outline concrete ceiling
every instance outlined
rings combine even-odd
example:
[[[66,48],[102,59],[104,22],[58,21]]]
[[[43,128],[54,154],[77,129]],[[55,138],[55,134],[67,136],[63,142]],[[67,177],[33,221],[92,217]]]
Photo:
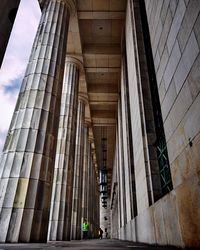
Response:
[[[120,77],[121,55],[121,43],[124,24],[126,4],[126,0],[77,0],[77,13],[70,19],[70,23],[68,41],[68,49],[67,53],[77,57],[83,62],[84,70],[81,75],[81,83],[78,91],[85,93],[88,97],[88,104],[86,108],[86,116],[92,123],[92,133],[94,137],[94,144],[98,168],[101,168],[101,137],[107,137],[107,164],[109,183],[111,183],[111,179],[115,145],[115,134],[117,118],[117,106]]]

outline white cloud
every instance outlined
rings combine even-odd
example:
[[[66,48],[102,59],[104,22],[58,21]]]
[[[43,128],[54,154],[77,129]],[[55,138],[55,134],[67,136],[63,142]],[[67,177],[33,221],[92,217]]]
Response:
[[[1,152],[9,126],[19,90],[16,86],[21,85],[21,81],[23,77],[29,57],[31,49],[41,14],[37,0],[21,0],[21,3],[19,9],[7,49],[2,66],[0,72],[0,112],[1,116],[0,123],[0,152]],[[15,84],[19,82],[19,84]]]

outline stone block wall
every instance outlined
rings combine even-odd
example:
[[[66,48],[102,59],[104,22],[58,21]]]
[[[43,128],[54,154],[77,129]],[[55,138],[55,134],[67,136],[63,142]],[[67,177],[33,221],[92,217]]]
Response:
[[[197,222],[200,220],[200,213],[197,211],[200,206],[200,200],[197,195],[200,190],[199,182],[200,164],[200,157],[198,152],[200,152],[200,114],[199,110],[200,106],[200,45],[200,2],[197,0],[152,0],[154,1],[146,0],[146,8],[153,54],[160,99],[166,137],[174,190],[176,198],[176,203],[182,239],[185,245],[195,246],[200,245],[200,227]]]
[[[140,104],[141,95],[139,87],[137,83],[138,81],[137,74],[138,60],[137,55],[135,51],[136,42],[134,36],[134,32],[131,19],[131,10],[130,1],[128,1],[127,8],[126,25],[125,29],[126,35],[126,41],[127,61],[128,81],[130,104],[130,109],[132,130],[133,150],[135,170],[135,176],[137,195],[137,204],[138,212],[140,212],[149,206],[148,199],[148,195],[146,175],[145,167],[141,168],[140,165],[145,166],[145,154],[144,150],[143,137],[142,122],[143,118],[141,112],[141,108]]]
[[[145,139],[142,135],[142,122],[143,120],[142,105],[139,99],[140,94],[139,83],[137,57],[142,58],[141,51],[137,51],[138,45],[134,40],[135,24],[134,15],[131,11],[130,6],[130,2],[128,0],[126,22],[126,40],[128,80],[129,84],[129,94],[131,102],[130,107],[132,125],[133,141],[133,148],[138,215],[118,229],[120,239],[159,244],[196,247],[200,247],[200,214],[199,210],[200,204],[200,153],[200,70],[200,1],[196,0],[144,0],[145,2],[154,62],[162,114],[171,170],[173,186],[173,190],[169,193],[150,206],[148,202],[148,180],[145,171],[145,148],[141,146]],[[136,0],[132,2],[137,7],[139,1]]]
[[[108,202],[108,206],[107,208],[103,208],[101,204],[101,200],[100,203],[100,227],[103,231],[103,238],[105,238],[106,237],[105,228],[107,228],[108,236],[110,239],[111,231],[111,223],[110,218],[111,220],[110,215],[110,199],[108,199],[107,204]]]

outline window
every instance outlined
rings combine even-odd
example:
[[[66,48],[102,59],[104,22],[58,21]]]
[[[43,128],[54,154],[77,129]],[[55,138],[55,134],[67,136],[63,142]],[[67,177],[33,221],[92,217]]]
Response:
[[[154,67],[154,63],[152,53],[150,38],[148,25],[146,13],[144,0],[140,0],[139,2],[143,33],[146,56],[148,71],[150,86],[150,91],[151,91],[154,120],[156,133],[156,141],[155,145],[157,150],[157,159],[158,159],[160,179],[161,183],[162,195],[164,195],[173,189],[171,175],[166,142],[165,136],[162,116],[159,97],[156,76]]]

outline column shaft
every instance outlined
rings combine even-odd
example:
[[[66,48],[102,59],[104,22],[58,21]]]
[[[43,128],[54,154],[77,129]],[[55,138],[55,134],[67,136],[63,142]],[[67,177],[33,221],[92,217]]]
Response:
[[[66,60],[62,93],[58,135],[55,164],[52,196],[51,203],[51,207],[49,227],[48,240],[62,240],[65,238],[63,234],[64,233],[68,235],[69,220],[66,224],[66,215],[69,213],[71,201],[73,171],[73,163],[75,147],[75,136],[76,118],[78,99],[79,68],[76,64]]]
[[[88,220],[90,228],[90,238],[92,237],[93,225],[93,221],[92,214],[93,206],[94,206],[92,198],[93,191],[92,188],[93,190],[92,183],[93,185],[92,176],[93,160],[93,158],[91,144],[90,145],[90,153],[89,160],[90,158],[88,165]]]
[[[21,88],[17,103],[4,148],[1,164],[0,203],[0,226],[1,230],[0,239],[1,242],[34,241],[46,241],[47,237],[48,222],[52,179],[55,154],[55,143],[57,135],[58,127],[57,117],[59,117],[59,109],[60,105],[62,81],[64,66],[64,58],[66,50],[67,36],[69,17],[68,7],[65,1],[55,0],[50,0],[48,4],[43,10],[42,16],[35,40],[29,62]]]
[[[73,189],[72,210],[72,216],[71,235],[71,239],[80,239],[81,237],[81,218],[82,196],[82,187],[83,173],[83,169],[84,137],[84,130],[85,108],[85,104],[83,100],[79,99],[78,104],[77,124],[76,135],[76,147],[75,151],[74,172]]]
[[[83,171],[83,175],[82,192],[82,215],[81,222],[85,221],[83,220],[86,219],[87,219],[87,202],[88,184],[88,171],[89,149],[88,132],[88,126],[86,125],[84,129],[84,154]]]

